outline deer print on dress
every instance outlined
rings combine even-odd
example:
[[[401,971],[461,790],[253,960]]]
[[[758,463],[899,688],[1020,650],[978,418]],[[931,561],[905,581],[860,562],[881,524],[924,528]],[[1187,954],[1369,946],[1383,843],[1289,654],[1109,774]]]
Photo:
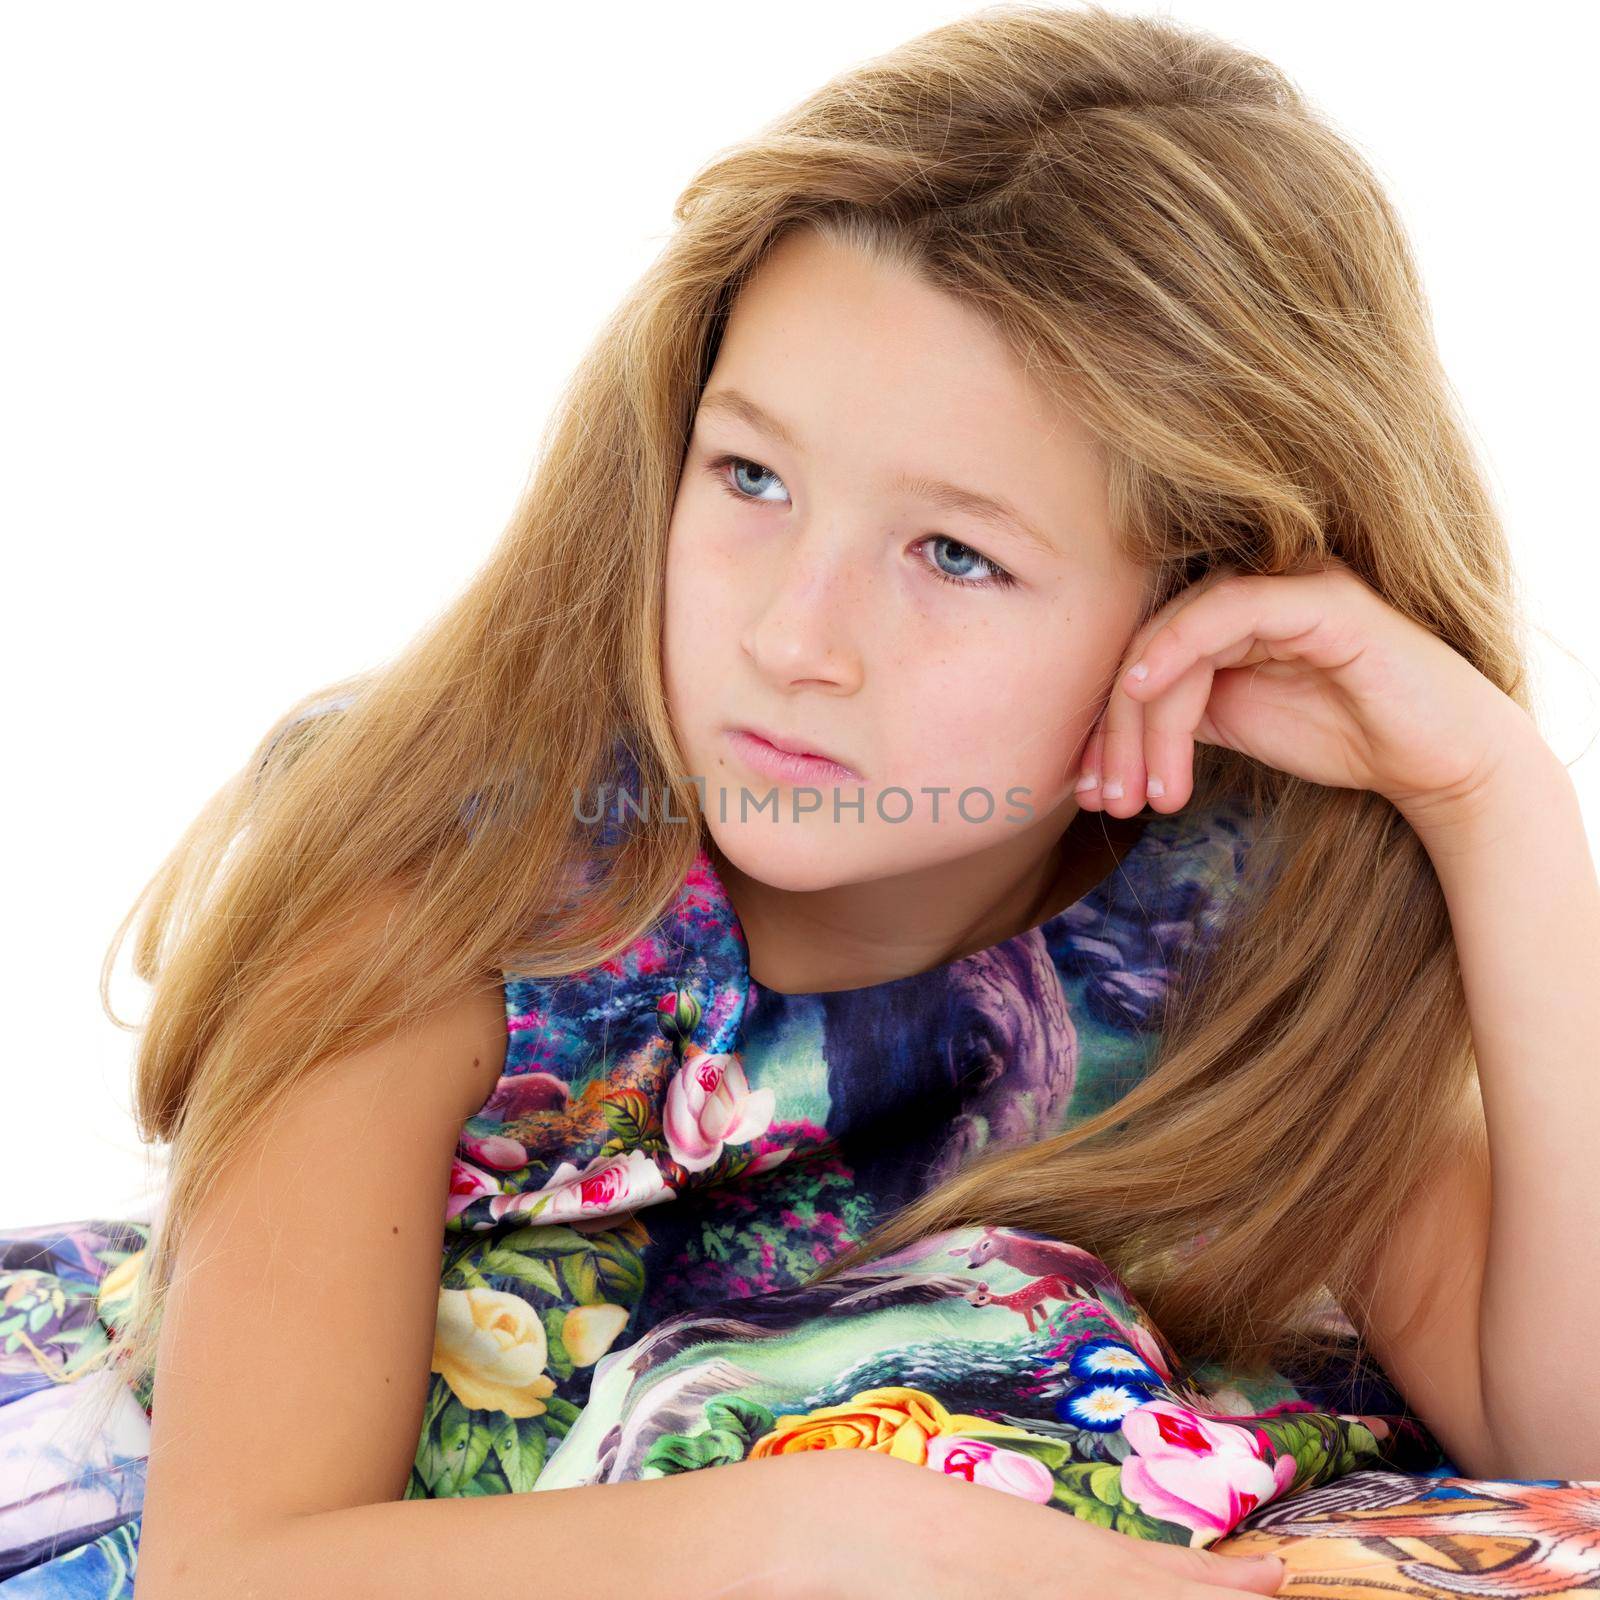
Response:
[[[1018,1290],[1004,1294],[995,1294],[986,1282],[981,1281],[966,1291],[964,1298],[974,1306],[996,1305],[1011,1309],[1023,1316],[1029,1333],[1035,1329],[1035,1315],[1046,1316],[1043,1306],[1050,1299],[1067,1301],[1076,1297],[1075,1288],[1058,1275],[1038,1279]]]
[[[1104,1301],[1119,1315],[1119,1320],[1135,1325],[1149,1325],[1150,1335],[1140,1349],[1153,1368],[1170,1381],[1183,1363],[1161,1330],[1141,1315],[1121,1277],[1099,1257],[1071,1243],[1049,1238],[1032,1237],[1006,1228],[984,1227],[972,1243],[963,1243],[951,1248],[948,1254],[963,1258],[967,1267],[975,1268],[994,1260],[1031,1275],[1060,1278],[1072,1286],[1074,1294],[1089,1294]]]

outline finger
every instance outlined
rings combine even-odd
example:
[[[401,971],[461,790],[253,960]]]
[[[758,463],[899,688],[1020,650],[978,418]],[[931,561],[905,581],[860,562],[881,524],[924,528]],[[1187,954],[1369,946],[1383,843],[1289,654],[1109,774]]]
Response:
[[[1232,1592],[1276,1594],[1288,1569],[1281,1555],[1270,1555],[1264,1560],[1135,1539],[1136,1563],[1147,1572],[1153,1566],[1205,1587],[1216,1586]]]
[[[1205,1581],[1209,1584],[1217,1584],[1227,1591],[1272,1595],[1279,1595],[1287,1575],[1287,1562],[1280,1556],[1273,1555],[1262,1558],[1248,1558],[1212,1555],[1210,1559],[1224,1564],[1221,1570],[1209,1576]]]
[[[1127,693],[1120,679],[1113,688],[1102,719],[1103,735],[1099,794],[1103,810],[1115,817],[1126,818],[1143,808],[1146,792],[1146,774],[1144,760],[1144,704]]]
[[[1129,774],[1123,754],[1124,770],[1112,774],[1107,767],[1107,716],[1119,699],[1119,691],[1135,686],[1127,677],[1128,668],[1143,656],[1145,645],[1162,627],[1189,607],[1213,587],[1236,574],[1233,568],[1224,564],[1169,599],[1141,624],[1131,639],[1113,681],[1113,687],[1090,739],[1086,742],[1076,786],[1080,807],[1129,816],[1146,802],[1144,774]],[[1118,714],[1119,719],[1149,696],[1121,693],[1123,704]],[[1103,787],[1109,778],[1112,790],[1108,795]]]
[[[1146,705],[1144,723],[1144,755],[1147,803],[1156,811],[1173,812],[1188,803],[1193,791],[1193,751],[1196,731],[1203,721],[1210,699],[1215,673],[1209,663],[1201,662],[1175,680],[1168,689]]]
[[[1279,1595],[1287,1575],[1287,1566],[1280,1556],[1262,1560],[1214,1555],[1209,1552],[1166,1545],[1167,1550],[1176,1558],[1174,1575],[1179,1585],[1176,1593],[1199,1600],[1202,1595],[1213,1600],[1222,1595],[1256,1594]],[[1148,1578],[1148,1569],[1136,1576],[1142,1581]]]
[[[1097,721],[1085,745],[1080,764],[1080,774],[1074,787],[1080,809],[1101,810],[1100,784],[1103,759],[1103,721]]]
[[[1350,618],[1331,602],[1336,587],[1351,594],[1355,591],[1339,577],[1320,573],[1305,575],[1231,576],[1214,584],[1165,619],[1144,641],[1137,660],[1123,673],[1118,688],[1132,698],[1148,702],[1199,661],[1208,658],[1214,667],[1243,667],[1271,660],[1299,659],[1322,670],[1345,666],[1360,651],[1359,630],[1350,625]]]

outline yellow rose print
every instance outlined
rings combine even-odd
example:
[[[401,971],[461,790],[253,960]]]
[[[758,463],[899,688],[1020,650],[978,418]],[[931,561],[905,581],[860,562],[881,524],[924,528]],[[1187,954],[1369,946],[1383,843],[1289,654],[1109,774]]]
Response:
[[[544,1400],[555,1388],[554,1380],[544,1371],[549,1350],[543,1325],[537,1313],[522,1298],[504,1291],[475,1287],[467,1290],[440,1290],[431,1370],[441,1373],[461,1403],[471,1409],[497,1410],[517,1418],[536,1416],[546,1412]]]
[[[573,1307],[566,1315],[561,1330],[562,1342],[575,1366],[587,1366],[599,1360],[607,1351],[627,1322],[629,1313],[626,1308],[610,1303],[603,1302]]]

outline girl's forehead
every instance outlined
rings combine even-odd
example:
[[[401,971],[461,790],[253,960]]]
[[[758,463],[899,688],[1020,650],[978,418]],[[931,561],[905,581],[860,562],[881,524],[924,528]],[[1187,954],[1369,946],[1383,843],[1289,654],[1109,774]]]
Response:
[[[1024,362],[987,316],[905,264],[847,244],[800,234],[782,241],[746,280],[728,318],[693,419],[694,441],[701,450],[745,455],[776,475],[798,500],[857,496],[878,508],[939,518],[1002,565],[1078,581],[1128,583],[1138,560],[1114,531],[1108,451],[1075,404],[1072,374],[1046,372],[1038,356]]]

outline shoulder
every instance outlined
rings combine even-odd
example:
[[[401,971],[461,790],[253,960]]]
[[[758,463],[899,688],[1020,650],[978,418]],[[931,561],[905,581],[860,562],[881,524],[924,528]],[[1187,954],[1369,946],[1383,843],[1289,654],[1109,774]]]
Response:
[[[457,1064],[461,1123],[478,1112],[494,1092],[507,1062],[508,1038],[504,977],[486,974],[482,981],[428,1020],[443,1060]]]
[[[424,1010],[412,1009],[354,1057],[375,1072],[402,1070],[401,1063],[426,1064],[420,1076],[406,1081],[418,1087],[428,1084],[436,1117],[458,1109],[457,1126],[475,1113],[492,1093],[506,1064],[507,1046],[507,974],[488,969]],[[416,912],[412,888],[402,882],[386,880],[376,883],[253,991],[247,1003],[270,1015],[313,975],[331,965],[350,971]]]

